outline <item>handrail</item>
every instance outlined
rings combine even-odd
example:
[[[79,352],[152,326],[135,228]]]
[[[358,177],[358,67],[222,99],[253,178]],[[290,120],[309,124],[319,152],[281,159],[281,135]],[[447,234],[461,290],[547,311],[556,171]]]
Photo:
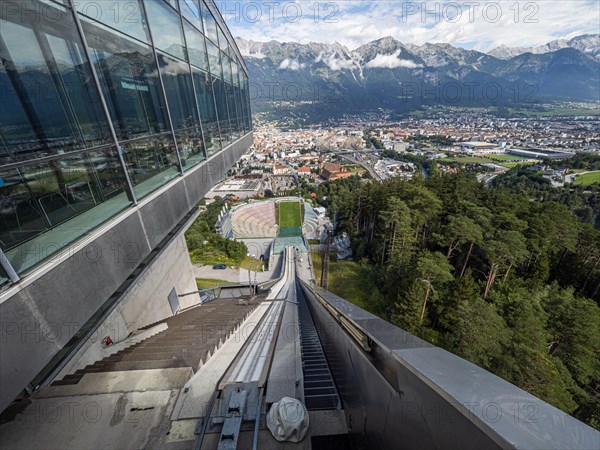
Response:
[[[300,283],[307,289],[310,289],[315,295],[318,300],[339,323],[366,352],[370,352],[372,349],[370,340],[367,334],[365,333],[352,322],[345,317],[333,306],[324,299],[319,293],[312,289],[310,285],[304,281],[299,279]]]

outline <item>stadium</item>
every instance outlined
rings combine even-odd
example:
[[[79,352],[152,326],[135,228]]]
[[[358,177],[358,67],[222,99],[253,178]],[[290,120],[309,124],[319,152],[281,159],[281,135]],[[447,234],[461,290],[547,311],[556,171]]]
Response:
[[[225,237],[242,240],[248,244],[252,241],[264,241],[273,242],[273,253],[280,253],[285,246],[291,245],[304,248],[306,244],[302,236],[305,235],[307,239],[319,239],[325,228],[325,221],[314,209],[311,205],[295,197],[287,197],[260,201],[253,201],[236,206],[231,209],[224,208],[216,225],[216,230]]]

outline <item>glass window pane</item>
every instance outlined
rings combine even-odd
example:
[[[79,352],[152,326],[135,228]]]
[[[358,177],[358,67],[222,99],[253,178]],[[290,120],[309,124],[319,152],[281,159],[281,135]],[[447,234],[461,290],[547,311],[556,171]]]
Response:
[[[34,14],[11,13],[12,8],[0,8],[0,102],[0,130],[3,142],[0,157],[0,162],[7,163],[39,158],[110,143],[111,138],[107,121],[100,105],[98,93],[74,23],[66,13],[57,6],[57,14],[65,14],[62,21],[45,20]]]
[[[231,83],[232,78],[231,71],[231,66],[229,61],[229,57],[222,53],[221,54],[221,58],[223,74],[223,78],[227,83]]]
[[[193,69],[194,82],[196,91],[197,101],[201,116],[201,120],[203,124],[217,121],[216,113],[215,109],[212,85],[211,85],[208,74],[202,71],[195,69]]]
[[[186,21],[184,21],[184,27],[189,58],[191,64],[203,70],[208,71],[208,63],[205,45],[205,40],[203,35]]]
[[[188,128],[199,123],[197,111],[194,98],[192,82],[188,64],[168,57],[159,53],[158,58],[162,77],[165,89],[165,93],[174,129]]]
[[[200,162],[206,159],[206,155],[201,127],[197,126],[182,130],[176,131],[176,136],[179,152],[184,170],[188,170]]]
[[[125,192],[126,180],[115,149],[107,149],[65,156],[63,159],[44,161],[14,168],[0,170],[0,245],[17,272],[22,273],[116,214],[130,204]]]
[[[209,41],[206,41],[210,71],[211,73],[219,78],[222,78],[220,63],[220,53],[217,47]]]
[[[238,121],[238,131],[241,133],[243,130],[244,132],[243,119],[242,103],[241,96],[241,91],[238,86],[234,86],[233,89],[233,94],[235,99],[236,111],[236,117]]]
[[[145,2],[151,31],[155,47],[171,55],[181,59],[186,59],[185,54],[185,50],[183,37],[181,29],[180,17],[172,8],[165,4],[163,0],[146,0]]]
[[[213,87],[211,83],[208,74],[200,70],[193,69],[193,77],[197,98],[197,102],[200,112],[200,116],[203,127],[205,143],[208,157],[221,149],[217,121],[218,123],[214,101]]]
[[[73,3],[82,16],[83,20],[93,19],[130,36],[143,41],[149,44],[150,40],[145,24],[142,6],[139,0],[115,1],[110,2],[94,0],[77,0]]]
[[[179,175],[178,161],[171,133],[167,133],[159,136],[155,136],[128,142],[122,144],[122,153],[126,163],[132,183],[134,184],[134,191],[138,199],[143,197],[155,190],[177,176]]]
[[[216,153],[220,151],[222,147],[220,138],[220,134],[217,122],[211,122],[203,125],[206,153],[207,157],[209,157]]]
[[[219,47],[222,51],[224,51],[228,53],[228,50],[229,44],[225,36],[225,35],[221,29],[217,24],[218,41]]]
[[[230,62],[231,64],[231,68],[233,83],[237,86],[239,86],[239,72],[238,65],[235,59],[233,57]]]
[[[198,0],[180,0],[180,10],[183,16],[188,19],[191,23],[200,28],[202,28],[200,6],[199,8]]]
[[[229,57],[222,55],[221,59],[222,63],[225,93],[225,97],[227,102],[228,115],[230,122],[229,127],[230,125],[231,136],[232,140],[238,139],[239,135],[238,133],[239,129],[237,119],[237,114],[235,93],[232,76],[231,62]]]
[[[204,2],[202,2],[202,10],[204,29],[205,34],[212,42],[217,43],[217,25],[215,20],[212,14]]]
[[[149,46],[133,41],[118,33],[109,31],[91,23],[84,23],[83,25],[91,54],[112,119],[118,138],[122,140],[127,140],[138,137],[167,131],[166,108],[153,53]]]
[[[218,78],[213,75],[212,79],[217,108],[217,114],[222,143],[223,147],[231,141],[231,130],[230,130],[226,96],[225,88],[225,84],[222,79]]]
[[[176,10],[178,9],[177,0],[161,0],[169,4],[173,8]],[[160,0],[155,0],[158,1],[162,1]],[[149,0],[145,0],[147,1]]]

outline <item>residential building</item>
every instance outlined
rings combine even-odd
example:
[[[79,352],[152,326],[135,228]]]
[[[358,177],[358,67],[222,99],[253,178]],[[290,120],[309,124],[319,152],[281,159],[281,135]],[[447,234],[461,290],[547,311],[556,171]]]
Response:
[[[340,164],[328,163],[324,163],[321,170],[320,176],[327,181],[331,181],[352,176],[353,174],[345,170]]]

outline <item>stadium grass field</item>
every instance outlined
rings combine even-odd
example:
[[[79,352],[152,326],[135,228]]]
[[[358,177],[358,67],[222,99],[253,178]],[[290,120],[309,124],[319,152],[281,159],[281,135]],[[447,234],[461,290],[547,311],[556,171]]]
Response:
[[[298,202],[294,202],[290,201],[288,202],[280,202],[278,205],[279,210],[277,216],[278,220],[278,224],[281,228],[294,227],[302,227],[302,205]]]

